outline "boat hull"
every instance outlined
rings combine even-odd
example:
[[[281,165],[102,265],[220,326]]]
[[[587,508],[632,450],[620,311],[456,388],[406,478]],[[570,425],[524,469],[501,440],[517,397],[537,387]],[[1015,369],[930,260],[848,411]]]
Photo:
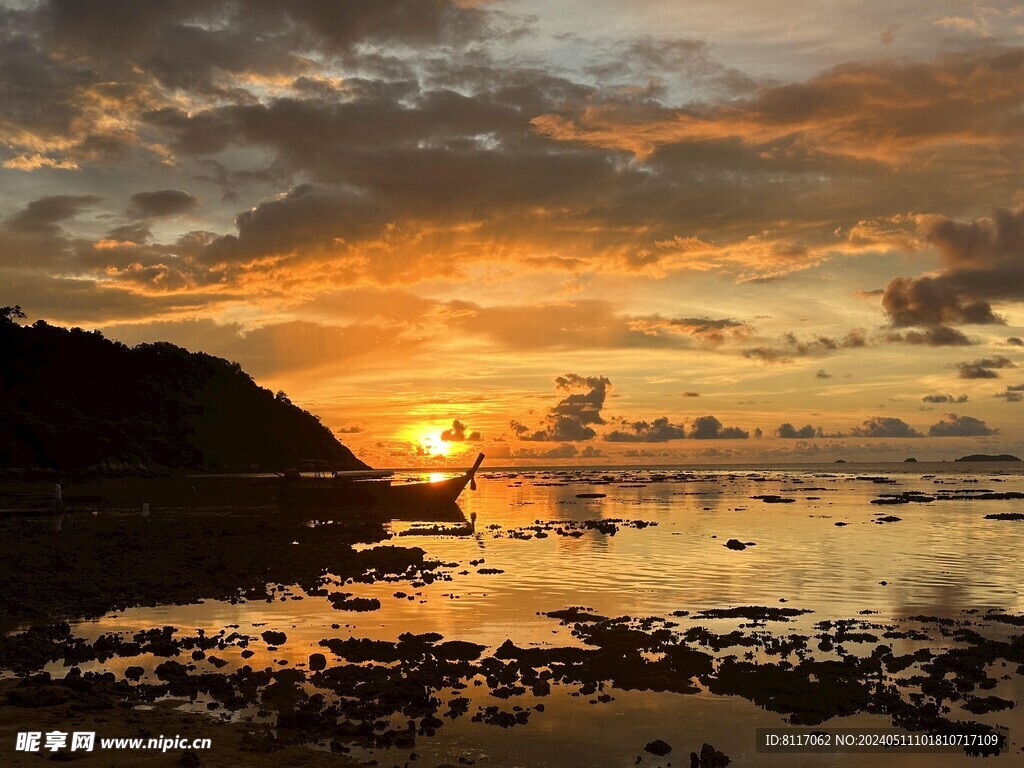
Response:
[[[430,509],[448,507],[454,505],[470,479],[467,475],[434,482],[393,485],[381,482],[357,482],[336,484],[290,483],[282,484],[279,489],[279,498],[282,503],[291,506],[348,509],[370,508],[382,510],[395,509]]]

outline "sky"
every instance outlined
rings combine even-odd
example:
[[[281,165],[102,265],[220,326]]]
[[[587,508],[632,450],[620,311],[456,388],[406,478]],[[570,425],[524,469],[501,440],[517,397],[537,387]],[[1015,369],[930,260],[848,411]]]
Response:
[[[0,2],[0,305],[20,304],[29,319],[93,329],[129,344],[168,341],[237,361],[260,383],[317,414],[356,454],[374,466],[465,465],[481,450],[496,464],[728,463],[953,459],[965,453],[1024,452],[1024,10],[1015,2],[665,0],[386,0],[339,2],[65,0]]]

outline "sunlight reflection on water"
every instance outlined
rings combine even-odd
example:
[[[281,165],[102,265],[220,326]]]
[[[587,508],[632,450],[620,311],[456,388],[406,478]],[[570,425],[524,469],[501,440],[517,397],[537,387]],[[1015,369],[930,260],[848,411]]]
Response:
[[[672,612],[747,605],[786,606],[814,611],[785,627],[785,632],[808,630],[815,622],[877,611],[872,620],[886,621],[916,614],[951,616],[970,609],[1022,610],[1019,555],[1024,545],[1024,524],[985,519],[987,514],[1020,511],[1020,500],[950,500],[882,506],[869,503],[884,493],[911,491],[934,494],[943,489],[1023,491],[1024,476],[975,470],[967,477],[933,465],[919,465],[912,474],[885,468],[828,469],[690,473],[680,470],[483,472],[477,492],[463,495],[462,511],[477,514],[476,532],[469,536],[394,536],[390,544],[424,547],[428,557],[454,564],[453,579],[412,588],[407,582],[344,586],[345,591],[381,600],[381,609],[364,614],[338,611],[323,597],[307,597],[233,605],[223,603],[136,609],[77,626],[83,636],[170,624],[214,632],[231,623],[256,635],[265,627],[285,629],[290,641],[278,652],[254,649],[253,667],[284,659],[301,666],[322,638],[351,636],[393,640],[402,632],[439,632],[446,637],[496,646],[512,637],[517,645],[578,645],[567,629],[540,613],[579,604],[609,616],[667,616]],[[561,695],[527,726],[504,733],[460,719],[415,750],[438,761],[456,754],[489,754],[489,765],[620,765],[646,742],[669,731],[688,753],[703,741],[727,743],[737,729],[780,724],[780,718],[735,698],[614,691],[618,702],[597,708]],[[612,520],[643,520],[658,524],[641,529],[621,527],[612,535],[586,527],[580,535],[560,535],[538,522]],[[755,754],[736,747],[728,750],[736,765],[821,765],[820,760]],[[887,757],[895,765],[960,765],[962,755]],[[829,764],[868,765],[878,761],[870,755],[841,755]],[[725,547],[729,538],[754,544],[741,552]],[[751,496],[775,495],[795,501],[773,504]],[[896,485],[870,479],[879,473],[898,479]],[[391,530],[398,535],[412,524],[395,522]],[[879,722],[865,715],[845,724]],[[596,490],[605,498],[578,498]],[[430,481],[450,476],[431,472]],[[1019,677],[1012,691],[1019,698]]]

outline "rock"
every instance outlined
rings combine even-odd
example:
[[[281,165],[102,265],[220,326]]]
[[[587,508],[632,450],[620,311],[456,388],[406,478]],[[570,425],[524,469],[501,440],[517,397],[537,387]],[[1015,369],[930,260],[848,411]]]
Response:
[[[742,542],[737,539],[729,539],[724,546],[732,550],[741,551],[746,549],[748,545]]]
[[[129,666],[124,671],[124,677],[129,680],[138,681],[146,671],[142,666]]]
[[[700,755],[692,751],[690,756],[691,768],[724,768],[731,763],[731,759],[722,752],[717,750],[711,745],[704,743],[701,748]]]
[[[657,739],[645,745],[644,750],[657,756],[663,756],[668,754],[672,751],[672,747],[668,743],[661,739]]]
[[[313,671],[319,671],[326,668],[326,658],[324,654],[319,653],[315,653],[310,655],[308,663],[309,669]]]
[[[269,630],[263,632],[261,636],[264,641],[269,645],[274,646],[279,646],[283,644],[287,641],[286,633]]]

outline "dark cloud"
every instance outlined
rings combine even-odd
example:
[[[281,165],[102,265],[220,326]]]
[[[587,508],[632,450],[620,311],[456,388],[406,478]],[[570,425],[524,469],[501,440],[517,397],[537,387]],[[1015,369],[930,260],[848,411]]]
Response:
[[[948,394],[927,394],[921,400],[926,403],[932,403],[936,404],[943,403],[961,403],[968,402],[969,397],[965,394],[955,396]]]
[[[647,335],[680,334],[692,336],[709,343],[718,344],[730,338],[745,338],[753,332],[750,326],[743,322],[726,318],[717,319],[696,317],[664,318],[658,315],[647,317],[638,317],[631,320],[630,327]]]
[[[1009,337],[1006,341],[1008,345],[1015,346],[1024,346],[1024,340],[1018,337]]]
[[[184,213],[192,209],[198,205],[199,201],[196,197],[182,190],[167,189],[155,191],[135,193],[131,197],[127,211],[130,216],[142,219],[176,215]]]
[[[699,393],[690,391],[681,392],[681,396],[687,398],[693,398],[701,396]]]
[[[922,331],[914,330],[887,333],[883,338],[889,342],[935,347],[944,346],[964,346],[974,344],[964,333],[957,329],[946,326],[933,326]]]
[[[1024,384],[1018,385],[1009,385],[1004,392],[993,395],[998,398],[1004,399],[1008,402],[1020,402],[1024,401]]]
[[[968,379],[988,379],[1000,377],[995,369],[1003,369],[1017,367],[1012,361],[1004,356],[978,359],[972,362],[961,362],[955,364],[959,378]]]
[[[653,422],[639,421],[627,424],[625,430],[615,430],[605,434],[603,439],[610,442],[631,442],[654,443],[681,439],[685,437],[685,426],[670,423],[667,417],[656,418]]]
[[[874,417],[863,422],[861,426],[852,428],[851,434],[857,437],[880,438],[915,438],[924,436],[897,417]]]
[[[984,436],[996,434],[998,430],[990,428],[981,420],[968,416],[959,416],[952,413],[944,414],[943,419],[930,427],[928,434],[935,437],[957,437]]]
[[[818,336],[803,340],[790,332],[781,337],[783,347],[756,347],[743,350],[744,357],[766,363],[792,363],[794,357],[827,355],[842,349],[867,347],[867,338],[863,329],[852,329],[844,337]]]
[[[452,427],[441,432],[440,440],[448,442],[479,442],[482,438],[480,431],[467,432],[467,427],[465,423],[458,419],[452,421]]]
[[[364,432],[364,428],[357,424],[350,424],[348,425],[342,425],[334,428],[334,432],[338,434],[356,434]]]
[[[573,373],[568,373],[555,379],[556,390],[570,392],[561,401],[550,409],[539,429],[534,430],[519,422],[513,421],[509,424],[520,440],[544,442],[577,442],[589,440],[597,435],[591,425],[601,425],[605,423],[600,414],[612,382],[606,377],[583,377]]]
[[[1024,210],[996,209],[991,216],[969,222],[958,222],[946,217],[930,217],[921,223],[924,239],[939,250],[945,269],[938,274],[911,278],[896,278],[889,283],[883,297],[883,306],[894,326],[958,324],[1003,324],[1005,320],[994,313],[990,301],[1018,301],[1024,299],[1024,261],[1021,257],[1024,247]]]
[[[775,431],[775,435],[780,438],[794,439],[795,438],[807,438],[824,437],[823,429],[809,424],[799,428],[794,427],[792,424],[787,422],[780,425]]]
[[[815,377],[819,379],[828,379],[833,378],[832,374],[827,373],[824,369],[820,369],[816,372]]]
[[[147,243],[153,235],[148,224],[144,222],[134,222],[132,223],[116,227],[108,231],[105,239],[137,245],[141,245]]]
[[[689,435],[690,439],[749,439],[749,432],[736,427],[724,427],[716,417],[708,415],[694,419]]]
[[[54,234],[60,231],[59,224],[74,217],[99,202],[101,198],[95,195],[54,195],[30,201],[24,209],[7,218],[3,223],[4,228],[17,232]]]

